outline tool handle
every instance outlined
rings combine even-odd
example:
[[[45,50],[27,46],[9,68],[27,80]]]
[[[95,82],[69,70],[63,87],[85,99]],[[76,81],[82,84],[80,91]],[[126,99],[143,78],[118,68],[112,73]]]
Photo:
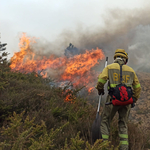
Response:
[[[107,65],[108,61],[108,57],[106,57],[105,68]]]
[[[102,95],[103,94],[99,95],[99,100],[97,112],[99,112],[101,100],[102,99]]]
[[[99,94],[99,101],[98,106],[97,113],[99,113],[100,106],[102,97],[102,93],[100,96]],[[106,57],[105,68],[107,65],[108,61],[108,57]]]
[[[106,61],[108,61],[108,57],[106,57]]]

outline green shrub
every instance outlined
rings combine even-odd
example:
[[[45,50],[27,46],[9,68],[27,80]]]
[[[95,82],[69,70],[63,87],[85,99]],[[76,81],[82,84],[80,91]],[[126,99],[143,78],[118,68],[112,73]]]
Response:
[[[90,137],[91,133],[91,128],[92,124],[95,119],[96,111],[96,104],[91,103],[84,98],[78,96],[78,92],[80,92],[83,87],[77,89],[73,89],[70,84],[69,84],[63,88],[56,87],[54,86],[52,87],[48,84],[53,81],[49,78],[43,79],[42,77],[35,73],[26,74],[18,72],[12,72],[9,67],[9,63],[5,60],[4,62],[0,57],[1,64],[0,62],[0,95],[1,93],[0,102],[0,126],[1,130],[0,139],[0,150],[42,150],[77,150],[75,149],[84,150],[99,150],[118,149],[119,139],[118,135],[117,118],[114,119],[111,126],[110,141],[101,142],[103,140],[97,140],[92,146]],[[133,123],[129,123],[129,144],[131,150],[137,149],[141,150],[145,148],[149,148],[149,133]],[[66,101],[66,97],[70,96],[69,97],[69,101]]]

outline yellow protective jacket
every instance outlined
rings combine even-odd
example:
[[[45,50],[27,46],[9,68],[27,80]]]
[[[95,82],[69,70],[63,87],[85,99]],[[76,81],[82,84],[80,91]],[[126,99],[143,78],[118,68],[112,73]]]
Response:
[[[111,64],[104,68],[102,72],[99,76],[98,78],[98,82],[96,88],[98,89],[102,89],[104,88],[104,84],[109,80],[108,87],[108,91],[111,88],[113,88],[120,83],[120,65],[118,64],[123,64],[123,61],[121,60],[117,60],[116,62]],[[124,82],[127,86],[131,86],[133,89],[133,96],[136,100],[137,101],[138,97],[139,98],[141,90],[141,87],[139,81],[135,72],[132,68],[126,65],[123,65],[122,68],[122,72],[123,84]]]

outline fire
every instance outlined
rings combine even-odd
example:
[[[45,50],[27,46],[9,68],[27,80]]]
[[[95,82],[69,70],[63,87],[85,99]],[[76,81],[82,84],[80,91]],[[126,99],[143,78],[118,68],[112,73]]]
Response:
[[[36,55],[36,53],[35,53],[31,50],[30,43],[35,43],[35,41],[34,40],[27,37],[26,38],[26,34],[23,34],[20,40],[19,46],[21,51],[14,53],[14,55],[11,59],[11,63],[10,68],[15,71],[26,72],[24,73],[36,72],[50,68],[58,68],[66,64],[66,59],[62,57],[58,58],[55,58],[54,55],[52,55],[48,58],[44,57],[41,59],[40,60],[40,56]]]
[[[70,95],[67,95],[65,101],[70,101]]]
[[[94,88],[95,87],[90,87],[88,90],[89,93],[93,92]]]
[[[102,50],[101,50],[97,48],[96,50],[93,49],[89,51],[86,51],[84,54],[76,55],[72,58],[68,59],[66,66],[66,68],[64,72],[61,77],[61,79],[65,80],[69,80],[73,82],[75,86],[76,85],[80,85],[82,82],[82,85],[87,85],[88,83],[93,81],[92,76],[93,73],[94,75],[94,70],[92,73],[91,68],[93,67],[97,64],[99,63],[98,60],[102,60],[104,58],[104,54],[103,54]]]
[[[68,58],[66,56],[58,57],[57,58],[53,55],[50,55],[48,58],[43,56],[44,57],[38,56],[38,54],[37,53],[33,51],[32,44],[35,43],[35,39],[27,37],[25,33],[21,36],[20,43],[19,42],[20,51],[15,53],[11,59],[11,63],[10,67],[12,71],[19,71],[25,73],[35,72],[38,73],[42,70],[45,70],[46,73],[41,72],[42,77],[47,77],[48,75],[48,69],[57,70],[58,73],[61,68],[61,70],[63,69],[64,70],[59,73],[58,81],[70,81],[72,82],[74,86],[82,85],[83,86],[94,83],[97,78],[95,76],[96,74],[94,70],[90,70],[97,64],[99,64],[99,60],[101,60],[105,58],[104,54],[102,50],[98,48],[94,50],[95,49],[90,50],[86,50],[86,52],[82,54],[76,55],[72,57]]]
[[[68,94],[65,99],[65,102],[69,102],[73,103],[74,98],[73,98],[71,94]]]

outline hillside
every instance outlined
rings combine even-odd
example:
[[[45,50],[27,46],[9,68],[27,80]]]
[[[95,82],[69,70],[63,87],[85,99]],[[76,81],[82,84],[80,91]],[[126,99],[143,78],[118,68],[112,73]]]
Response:
[[[150,73],[140,72],[138,72],[137,75],[139,79],[142,89],[140,97],[136,104],[136,105],[132,110],[131,108],[130,118],[133,121],[137,123],[140,122],[141,125],[148,129],[149,129],[150,121]]]
[[[82,87],[78,88],[70,88],[71,85],[69,84],[61,88],[59,87],[52,86],[46,83],[55,82],[48,78],[44,78],[36,73],[32,73],[26,74],[18,72],[12,72],[9,67],[7,61],[0,64],[0,111],[0,149],[5,150],[59,150],[73,150],[77,149],[84,150],[100,150],[98,149],[106,150],[110,149],[113,144],[116,148],[119,144],[118,132],[117,123],[117,115],[114,119],[112,123],[110,137],[110,142],[105,142],[105,143],[100,140],[93,145],[91,142],[91,128],[92,124],[95,119],[96,111],[96,106],[91,103],[84,96],[80,96],[77,94],[81,91]],[[149,101],[145,98],[149,98],[148,85],[150,80],[149,78],[149,74],[142,73],[138,73],[139,78],[141,82],[142,88],[142,93],[137,105],[134,109],[131,110],[131,114],[130,118],[134,118],[128,123],[129,129],[129,141],[131,150],[138,150],[150,148],[149,135],[149,131],[142,130],[145,125],[149,129],[148,120],[148,110]],[[139,121],[143,121],[143,123],[138,127]],[[92,98],[92,95],[84,94],[84,95],[88,96]],[[141,119],[145,118],[144,121]],[[143,76],[145,77],[143,80]]]

